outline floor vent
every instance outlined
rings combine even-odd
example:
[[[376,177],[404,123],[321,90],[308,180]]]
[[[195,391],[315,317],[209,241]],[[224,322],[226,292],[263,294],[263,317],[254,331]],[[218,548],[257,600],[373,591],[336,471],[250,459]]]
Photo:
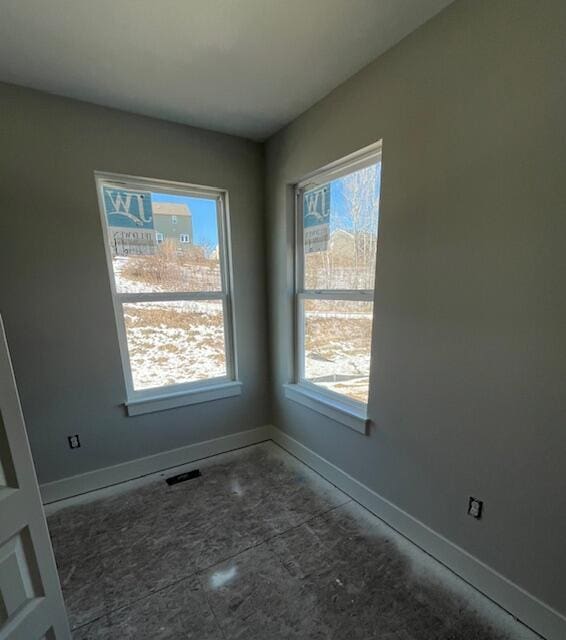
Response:
[[[201,473],[199,469],[189,471],[167,478],[166,481],[169,486],[188,480],[200,477]]]

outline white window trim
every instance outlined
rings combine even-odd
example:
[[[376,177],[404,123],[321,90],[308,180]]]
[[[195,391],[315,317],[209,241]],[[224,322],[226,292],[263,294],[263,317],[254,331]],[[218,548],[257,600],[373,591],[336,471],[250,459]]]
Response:
[[[95,171],[95,176],[103,234],[107,266],[110,283],[126,392],[125,405],[130,416],[239,395],[242,385],[238,380],[238,371],[236,355],[235,322],[232,291],[233,273],[231,259],[231,247],[228,192],[220,189],[157,179]],[[103,196],[102,186],[107,184],[115,185],[119,188],[214,199],[217,203],[217,216],[221,285],[218,292],[186,292],[118,293],[116,289]],[[134,390],[122,305],[129,302],[174,301],[180,300],[220,300],[223,307],[225,349],[227,375],[222,377],[141,390]]]
[[[366,435],[369,420],[365,411],[346,402],[344,398],[336,399],[329,397],[326,398],[318,389],[312,390],[306,384],[287,384],[283,385],[286,398],[315,411],[362,434]]]
[[[185,244],[189,244],[190,242],[190,235],[188,234],[180,234],[180,243]]]
[[[286,398],[316,411],[363,434],[367,434],[367,428],[370,421],[367,413],[368,405],[310,382],[304,378],[304,328],[303,303],[304,299],[343,300],[374,302],[374,290],[305,290],[303,286],[304,280],[304,264],[302,206],[302,195],[305,190],[341,177],[380,161],[382,145],[380,141],[337,161],[332,163],[306,176],[294,185],[295,262],[294,267],[294,377],[292,383],[284,385],[284,392]],[[370,369],[370,381],[372,377]]]
[[[133,416],[186,406],[240,395],[242,391],[242,383],[238,381],[229,381],[210,385],[206,387],[201,387],[192,391],[188,391],[170,394],[166,396],[159,396],[149,397],[132,401],[126,403],[127,412],[129,416]]]

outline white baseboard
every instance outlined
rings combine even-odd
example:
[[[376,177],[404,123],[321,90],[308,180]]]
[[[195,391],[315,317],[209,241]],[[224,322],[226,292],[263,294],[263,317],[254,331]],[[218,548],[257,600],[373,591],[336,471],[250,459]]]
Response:
[[[306,464],[419,547],[439,561],[475,588],[536,632],[549,640],[563,640],[566,636],[566,617],[506,578],[493,569],[372,490],[336,466],[275,427],[270,428],[270,439]]]
[[[271,438],[271,429],[267,425],[257,428],[159,453],[112,466],[99,469],[41,485],[40,489],[43,503],[47,504],[161,471],[208,457],[261,442]]]

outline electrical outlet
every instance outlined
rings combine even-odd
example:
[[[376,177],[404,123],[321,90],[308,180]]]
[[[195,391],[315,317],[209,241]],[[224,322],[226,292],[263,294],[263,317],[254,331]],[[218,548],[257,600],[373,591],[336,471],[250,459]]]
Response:
[[[476,519],[480,519],[482,515],[483,507],[483,501],[476,498],[470,496],[469,500],[468,511],[468,515]]]
[[[81,447],[80,442],[79,436],[80,435],[77,434],[69,436],[68,437],[69,448],[74,449]]]

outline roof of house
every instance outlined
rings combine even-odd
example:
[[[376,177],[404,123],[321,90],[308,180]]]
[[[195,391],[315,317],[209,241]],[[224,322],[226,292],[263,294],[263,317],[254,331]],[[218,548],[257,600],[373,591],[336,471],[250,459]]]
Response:
[[[165,215],[188,216],[192,216],[192,214],[188,206],[188,205],[180,203],[164,202],[152,202],[152,210],[154,215]]]

